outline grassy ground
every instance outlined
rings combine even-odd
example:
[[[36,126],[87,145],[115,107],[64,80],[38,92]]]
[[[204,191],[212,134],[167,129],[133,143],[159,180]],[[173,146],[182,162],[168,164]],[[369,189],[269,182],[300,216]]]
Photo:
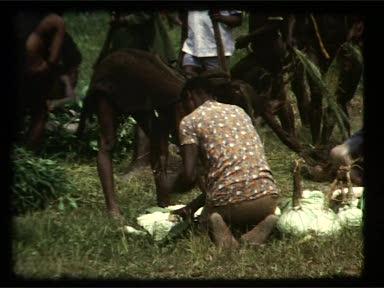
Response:
[[[104,201],[96,170],[95,159],[79,160],[75,157],[70,157],[58,161],[66,169],[78,187],[74,194],[77,198],[78,208],[61,211],[54,205],[43,210],[14,218],[13,250],[14,270],[17,275],[29,278],[46,278],[55,279],[67,276],[71,278],[140,279],[244,279],[308,278],[344,276],[359,276],[362,270],[363,256],[362,252],[363,240],[361,229],[346,230],[340,235],[328,238],[297,239],[274,236],[268,244],[258,249],[243,247],[238,251],[227,253],[221,252],[214,247],[207,236],[191,231],[176,241],[161,246],[153,244],[150,239],[131,236],[124,234],[120,225],[106,217]],[[83,53],[84,61],[82,66],[78,90],[80,94],[88,82],[92,71],[91,67],[97,56],[106,34],[108,20],[107,13],[70,14],[66,16],[67,25]],[[145,170],[126,179],[121,177],[125,163],[121,163],[117,168],[116,178],[118,198],[128,225],[135,225],[135,219],[145,208],[155,205],[154,185],[150,171]],[[260,127],[259,132],[265,145],[266,155],[283,196],[290,196],[292,190],[291,163],[296,156],[285,147],[267,127]],[[361,95],[352,102],[353,127],[355,131],[361,124]],[[186,195],[174,195],[173,203],[184,203],[197,195],[198,191],[194,190]],[[328,189],[329,183],[316,183],[304,181],[304,188]],[[244,52],[240,51],[231,59],[234,64]],[[177,44],[178,31],[174,30],[171,34]],[[243,27],[234,33],[238,34],[246,29],[246,22]]]

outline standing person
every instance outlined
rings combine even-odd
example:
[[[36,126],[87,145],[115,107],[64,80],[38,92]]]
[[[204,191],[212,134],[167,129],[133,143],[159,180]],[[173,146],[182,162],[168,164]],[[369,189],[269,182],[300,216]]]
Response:
[[[37,150],[42,140],[45,126],[49,109],[53,109],[55,106],[63,104],[62,99],[50,102],[51,97],[62,98],[66,101],[74,99],[74,88],[76,84],[78,67],[81,62],[81,55],[75,44],[66,30],[64,21],[61,15],[48,10],[37,12],[20,12],[15,16],[14,21],[17,42],[20,89],[18,109],[19,115],[23,115],[28,109],[31,117],[31,121],[28,138],[28,147],[33,150]],[[54,95],[54,87],[61,81],[64,86],[64,93],[60,90],[58,95]],[[20,130],[21,126],[16,129]]]
[[[321,14],[306,13],[308,14],[296,15],[295,34],[296,44],[297,48],[304,52],[310,59],[315,64],[319,67],[321,73],[325,75],[328,71],[332,73],[330,69],[332,62],[336,60],[336,67],[340,67],[340,72],[339,84],[335,92],[337,104],[342,111],[348,116],[347,105],[354,95],[362,75],[362,61],[358,55],[361,48],[364,28],[363,17],[357,15]],[[323,95],[315,85],[311,83],[311,79],[308,76],[308,82],[311,93],[311,101],[310,106],[306,109],[310,119],[311,129],[315,144],[326,145],[328,143],[335,125],[335,120],[331,109],[322,107]],[[355,52],[351,53],[343,44],[349,42],[354,45]],[[350,124],[348,119],[343,119],[344,125],[350,137]]]
[[[181,96],[183,106],[188,115],[183,118],[179,127],[179,133],[184,169],[170,187],[176,190],[178,185],[189,187],[197,181],[197,164],[199,156],[206,169],[206,179],[200,182],[203,193],[185,207],[174,212],[184,218],[190,218],[199,207],[204,206],[201,216],[201,224],[207,227],[212,236],[212,240],[217,246],[227,248],[238,246],[238,242],[233,235],[230,226],[242,229],[244,233],[239,240],[252,245],[258,245],[264,243],[274,228],[277,218],[274,214],[278,199],[278,190],[264,154],[264,150],[259,136],[253,126],[250,117],[238,106],[220,103],[213,100],[211,84],[206,78],[197,77],[187,81]]]
[[[218,11],[208,10],[201,11],[189,11],[181,17],[183,22],[182,41],[182,58],[181,65],[184,72],[189,78],[197,75],[204,71],[220,68],[220,62],[217,45],[217,36],[215,39],[214,22],[218,23],[220,38],[227,67],[230,59],[229,58],[233,53],[235,49],[231,29],[242,24],[242,16],[241,11],[233,10],[222,10]]]
[[[55,108],[75,99],[75,95],[74,90],[76,86],[79,66],[82,60],[81,54],[76,44],[66,30],[64,20],[60,11],[54,11],[49,9],[36,12],[25,11],[17,13],[13,19],[17,46],[20,90],[18,96],[19,98],[17,107],[21,122],[28,109],[31,117],[27,146],[31,149],[36,151],[39,147],[43,137],[44,129],[49,111]],[[19,131],[22,129],[22,123],[18,122],[16,130]]]
[[[113,52],[122,49],[132,48],[151,52],[158,55],[165,62],[170,65],[176,63],[176,54],[172,44],[165,24],[163,20],[163,16],[169,16],[168,12],[163,13],[146,11],[135,12],[113,11],[111,13],[110,27],[105,42],[98,58],[95,64],[97,65],[101,60]],[[134,148],[133,157],[128,169],[129,171],[136,167],[149,165],[149,140],[141,128],[136,125],[135,130]]]
[[[57,95],[51,95],[55,98],[52,100],[47,100],[48,111],[52,111],[56,108],[64,105],[77,99],[77,95],[75,93],[75,89],[77,85],[79,72],[79,68],[81,64],[82,60],[82,56],[80,51],[78,47],[72,38],[70,34],[66,33],[65,35],[61,53],[60,70],[60,79],[59,84],[62,84],[64,87],[64,97],[59,93],[58,97],[54,97]]]
[[[291,32],[289,28],[289,17],[278,15],[263,15],[255,13],[250,13],[249,20],[249,33],[236,39],[236,48],[244,48],[249,47],[250,53],[237,63],[231,71],[233,78],[244,80],[253,86],[257,92],[261,94],[271,89],[269,101],[274,101],[278,103],[280,107],[277,112],[282,127],[286,133],[294,138],[296,136],[294,116],[292,106],[288,98],[286,84],[284,78],[285,71],[284,67],[287,63],[288,52],[286,48],[286,42],[291,41]]]
[[[158,54],[166,63],[171,64],[176,61],[176,55],[164,22],[163,20],[163,16],[168,14],[168,12],[161,13],[157,12],[147,12],[143,11],[139,12],[130,12],[112,11],[111,14],[110,27],[105,42],[98,58],[96,64],[108,55],[117,50],[130,48],[142,50]]]

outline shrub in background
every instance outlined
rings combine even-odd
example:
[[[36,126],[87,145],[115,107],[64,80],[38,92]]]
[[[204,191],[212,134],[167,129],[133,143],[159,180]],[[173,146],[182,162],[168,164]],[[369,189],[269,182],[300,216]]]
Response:
[[[49,159],[43,159],[35,156],[30,152],[20,147],[15,147],[12,157],[13,163],[13,169],[14,175],[12,187],[11,204],[12,212],[16,214],[22,214],[26,212],[44,208],[49,204],[58,204],[58,209],[63,210],[66,206],[76,207],[76,201],[70,195],[75,189],[75,187],[67,176],[65,169],[59,165],[56,161]]]

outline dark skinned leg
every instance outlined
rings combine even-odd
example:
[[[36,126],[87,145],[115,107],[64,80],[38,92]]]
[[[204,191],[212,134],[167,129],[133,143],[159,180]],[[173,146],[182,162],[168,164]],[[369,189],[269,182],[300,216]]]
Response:
[[[165,120],[160,114],[158,119],[154,114],[152,117],[152,130],[150,134],[151,150],[151,166],[153,173],[155,181],[157,197],[157,202],[158,206],[163,207],[167,207],[170,203],[170,186],[167,180],[167,175],[166,171],[168,152],[168,139],[169,131],[166,126]]]
[[[337,97],[337,102],[348,118],[347,104],[354,96],[361,77],[362,70],[362,66],[357,60],[352,58],[343,51],[338,52],[342,55],[343,68],[341,76],[339,89],[336,91]],[[336,120],[335,120],[333,115],[328,117],[328,118],[322,132],[322,143],[326,143],[330,137],[334,128]],[[344,123],[347,130],[349,137],[350,135],[350,125],[349,121],[345,118]],[[328,110],[328,114],[331,114],[332,112]]]
[[[128,168],[128,173],[137,168],[148,166],[150,163],[150,143],[149,139],[139,125],[135,126],[134,150],[132,160]]]
[[[151,120],[151,116],[150,112],[146,111],[136,112],[132,113],[132,117],[137,121],[137,125],[135,125],[135,141],[134,139],[135,145],[132,160],[127,169],[127,173],[124,176],[124,178],[130,177],[130,173],[136,169],[143,167],[150,166],[150,138],[146,135],[150,135],[151,128],[150,126]]]
[[[35,108],[31,111],[31,122],[28,140],[27,147],[33,151],[37,151],[41,144],[43,139],[44,132],[45,126],[47,119],[47,109],[45,105],[45,103],[37,103],[39,104],[34,104],[40,106]]]
[[[98,173],[100,178],[108,212],[111,216],[116,217],[121,216],[121,212],[118,206],[114,187],[113,170],[111,155],[116,139],[116,113],[105,97],[99,96],[97,100],[97,112],[100,129],[100,134],[99,149],[97,157],[97,163]]]
[[[213,212],[209,217],[208,221],[209,233],[212,240],[217,247],[223,249],[235,249],[239,247],[239,243],[238,242],[234,237],[230,229],[225,222],[222,217],[219,213]]]
[[[320,143],[323,145],[327,144],[332,134],[334,126],[335,119],[334,118],[331,109],[327,109],[325,112],[325,114],[323,120],[323,126],[321,132],[321,138]]]
[[[345,60],[343,72],[341,79],[340,87],[337,92],[337,101],[341,108],[349,119],[349,116],[347,107],[348,103],[352,100],[354,96],[362,74],[362,66],[352,59],[347,58]],[[349,138],[351,136],[350,125],[348,119],[344,119],[344,124],[347,129]]]
[[[310,125],[311,131],[312,141],[314,144],[318,144],[320,137],[321,126],[323,114],[322,109],[322,98],[323,96],[321,92],[313,85],[312,80],[309,79],[308,82],[310,86],[311,90],[311,99],[309,112]]]
[[[53,78],[48,75],[43,75],[35,77],[29,78],[27,84],[28,89],[24,90],[24,93],[28,93],[24,97],[30,97],[33,99],[24,98],[30,103],[31,115],[31,120],[30,129],[28,134],[28,138],[27,147],[33,151],[37,151],[40,146],[42,142],[46,123],[48,115],[48,112],[46,104],[46,99],[48,99],[48,95],[52,88]]]
[[[310,77],[306,77],[310,92],[310,103],[308,109],[310,129],[311,130],[312,142],[314,144],[319,144],[319,142],[323,143],[320,138],[322,133],[322,129],[321,125],[323,124],[323,129],[325,124],[323,120],[322,94],[316,87]],[[309,58],[316,66],[320,67],[324,70],[328,62],[325,60],[321,61],[322,57],[319,57],[315,49],[311,47],[307,47],[306,53]]]

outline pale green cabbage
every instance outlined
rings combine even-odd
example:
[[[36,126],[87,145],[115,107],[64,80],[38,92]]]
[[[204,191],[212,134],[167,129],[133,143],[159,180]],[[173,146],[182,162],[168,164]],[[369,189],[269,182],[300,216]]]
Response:
[[[348,206],[341,207],[338,212],[339,221],[342,226],[358,227],[361,226],[362,222],[363,213],[361,209],[360,209],[355,206],[350,205],[352,206],[346,205]]]
[[[181,218],[176,215],[172,214],[169,212],[162,212],[158,211],[148,214],[141,215],[137,218],[138,224],[142,227],[152,236],[155,241],[160,241],[167,237],[168,234],[174,226],[181,222]]]
[[[335,213],[330,209],[316,208],[308,206],[302,204],[301,207],[296,210],[292,208],[285,210],[279,218],[277,223],[277,227],[281,232],[289,234],[297,235],[301,235],[312,232],[316,234],[323,235],[330,235],[335,233],[340,230],[341,226]]]
[[[174,205],[163,208],[161,207],[151,207],[146,209],[147,214],[140,215],[137,219],[138,224],[151,236],[152,236],[155,241],[162,241],[168,238],[178,235],[188,227],[188,223],[182,220],[182,218],[177,215],[171,214],[171,211],[179,209],[186,206],[182,204],[177,204],[179,205]],[[197,218],[201,213],[203,206],[195,212],[194,217]],[[129,233],[137,234],[136,231],[125,229]]]
[[[146,236],[147,234],[146,232],[139,230],[138,230],[133,227],[127,225],[123,227],[125,228],[124,229],[128,234],[132,234],[140,236]]]
[[[301,204],[297,207],[292,207],[292,201],[287,202],[282,209],[282,213],[277,223],[277,228],[283,233],[295,235],[299,236],[304,234],[311,233],[322,235],[330,235],[338,232],[341,228],[337,215],[330,209],[324,207],[324,194],[320,191],[316,191],[304,190],[302,194],[303,198],[299,200]]]

